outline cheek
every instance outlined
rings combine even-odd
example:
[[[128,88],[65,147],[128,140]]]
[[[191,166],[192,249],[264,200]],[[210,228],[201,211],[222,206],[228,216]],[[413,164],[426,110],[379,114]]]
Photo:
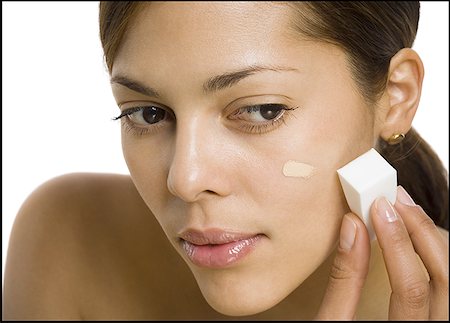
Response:
[[[289,263],[294,272],[292,277],[298,277],[301,272],[308,274],[329,254],[337,239],[342,216],[345,212],[345,199],[342,193],[336,171],[338,162],[332,162],[340,159],[339,150],[331,151],[327,155],[326,162],[322,161],[323,151],[321,146],[311,145],[308,140],[292,140],[281,142],[264,155],[259,155],[259,166],[254,168],[250,180],[257,184],[252,192],[252,196],[259,208],[260,213],[263,218],[267,234],[278,250],[273,254],[283,263]],[[307,166],[300,171],[308,177],[292,177],[284,175],[285,165],[288,160],[297,160],[315,168],[310,175]]]
[[[285,259],[291,259],[297,268],[302,267],[309,270],[314,268],[311,264],[319,264],[329,253],[337,240],[341,218],[345,211],[345,202],[337,176],[334,171],[323,168],[316,168],[314,175],[307,179],[287,177],[281,174],[279,187],[283,189],[276,203],[269,204],[273,228],[275,227],[273,241],[279,243]],[[305,264],[304,259],[308,259],[309,264]]]
[[[292,193],[290,202],[291,216],[282,223],[284,230],[291,240],[291,245],[296,247],[290,251],[295,254],[303,256],[297,258],[297,265],[309,269],[315,269],[314,263],[317,267],[327,257],[334,247],[337,240],[342,217],[345,212],[345,198],[341,192],[340,184],[333,171],[329,171],[323,168],[309,179],[307,184],[301,186],[297,185],[297,189]],[[311,262],[305,266],[304,259],[308,259]]]
[[[291,266],[292,276],[299,277],[302,271],[305,277],[315,269],[332,251],[337,242],[342,216],[349,211],[336,171],[352,159],[369,148],[372,141],[371,124],[372,120],[359,110],[364,108],[355,104],[356,100],[339,104],[334,110],[319,108],[327,106],[326,102],[317,108],[318,112],[305,111],[306,122],[299,118],[297,123],[291,123],[292,127],[286,128],[286,135],[280,136],[281,140],[270,150],[270,158],[266,157],[266,165],[271,165],[270,182],[265,183],[256,195],[273,197],[266,203],[265,213],[270,223],[272,238],[277,244],[280,251],[277,256]],[[311,177],[287,177],[283,173],[295,172],[295,168],[286,171],[285,164],[290,160],[298,161],[315,167]],[[308,173],[305,167],[300,172]],[[345,116],[341,111],[346,111]]]

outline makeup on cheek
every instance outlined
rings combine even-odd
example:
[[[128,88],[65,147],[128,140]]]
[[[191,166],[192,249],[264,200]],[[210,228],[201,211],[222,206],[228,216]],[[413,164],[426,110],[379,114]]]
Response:
[[[315,172],[315,168],[311,165],[304,163],[292,160],[288,160],[284,165],[283,168],[283,172],[284,176],[289,177],[295,177],[307,179],[314,175]]]

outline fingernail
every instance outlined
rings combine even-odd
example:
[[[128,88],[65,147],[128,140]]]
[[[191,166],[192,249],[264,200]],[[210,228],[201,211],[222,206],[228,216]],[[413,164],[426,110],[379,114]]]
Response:
[[[391,222],[397,221],[398,218],[396,213],[393,207],[389,201],[384,197],[382,197],[377,199],[376,203],[376,207],[378,215],[386,221],[390,223]]]
[[[397,200],[401,203],[405,205],[411,206],[415,206],[416,205],[412,198],[411,197],[402,186],[398,186],[397,193]]]
[[[354,243],[356,234],[356,225],[352,219],[347,215],[344,215],[344,218],[341,226],[340,237],[340,247],[345,250],[350,251]]]

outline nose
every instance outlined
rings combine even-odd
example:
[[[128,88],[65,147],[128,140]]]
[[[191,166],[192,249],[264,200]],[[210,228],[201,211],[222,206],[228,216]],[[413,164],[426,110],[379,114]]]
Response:
[[[207,126],[207,122],[198,118],[192,118],[188,120],[178,120],[177,124],[175,144],[167,181],[168,188],[171,193],[186,202],[194,202],[204,197],[213,195],[220,196],[225,196],[229,194],[230,190],[223,158],[220,153],[219,141],[212,128]]]

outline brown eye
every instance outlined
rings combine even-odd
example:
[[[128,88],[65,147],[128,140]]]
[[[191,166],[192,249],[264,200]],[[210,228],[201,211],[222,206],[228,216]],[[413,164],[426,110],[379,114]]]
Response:
[[[286,117],[290,116],[290,111],[298,108],[299,107],[291,108],[283,104],[269,103],[267,104],[261,104],[246,106],[236,110],[235,112],[228,116],[228,119],[234,121],[238,128],[238,129],[248,133],[262,134],[275,129],[285,121]]]
[[[232,119],[237,119],[247,121],[253,123],[263,123],[269,121],[274,121],[278,119],[283,115],[286,110],[291,110],[287,106],[280,104],[263,104],[259,105],[254,105],[245,107],[238,110],[229,117]]]
[[[272,120],[279,116],[283,111],[284,109],[284,107],[279,105],[280,104],[265,104],[267,105],[262,105],[259,110],[260,113],[263,118],[267,120]]]
[[[144,107],[142,111],[142,116],[143,120],[149,124],[154,124],[159,122],[165,119],[166,115],[166,111],[160,108],[154,107]]]
[[[145,106],[137,106],[126,109],[117,117],[113,118],[113,120],[122,119],[122,129],[126,130],[126,132],[135,135],[140,136],[148,134],[155,133],[160,130],[166,128],[166,126],[171,125],[174,120],[174,116],[166,109],[151,105]]]

